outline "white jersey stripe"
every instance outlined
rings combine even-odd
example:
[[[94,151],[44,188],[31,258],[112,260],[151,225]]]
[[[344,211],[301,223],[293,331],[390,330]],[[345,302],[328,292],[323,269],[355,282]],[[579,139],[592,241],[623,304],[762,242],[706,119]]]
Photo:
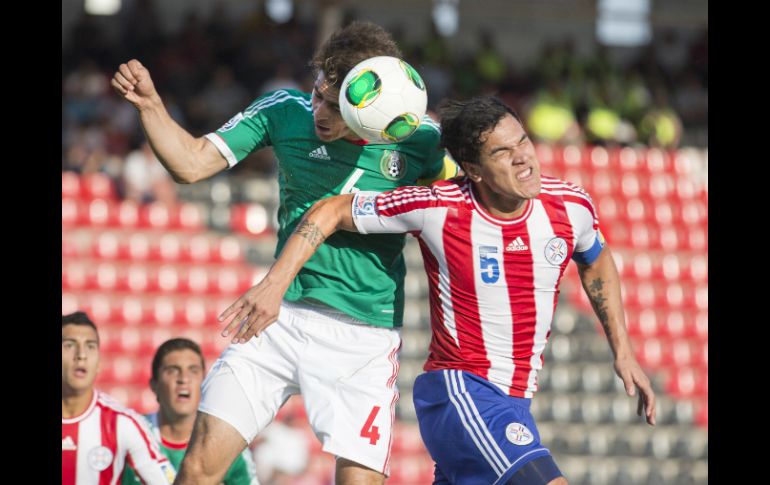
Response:
[[[475,285],[478,294],[483,292],[484,298],[478,300],[478,313],[481,322],[496,322],[496,325],[481,325],[481,334],[490,366],[487,372],[487,379],[494,383],[511,382],[515,367],[512,359],[513,351],[513,325],[510,309],[510,297],[506,281],[504,258],[505,258],[505,246],[501,227],[489,224],[475,211],[471,218],[471,226],[470,230],[473,253],[472,257],[474,262],[484,260],[492,264],[483,269],[478,263],[473,266]],[[505,394],[509,394],[510,387],[497,385]],[[484,247],[484,254],[480,253]]]
[[[423,226],[421,240],[434,256],[438,265],[439,270],[437,295],[440,301],[443,315],[443,325],[453,340],[456,346],[459,348],[459,343],[453,307],[452,304],[451,283],[446,256],[443,244],[443,228],[447,215],[447,209],[446,207],[431,211],[430,218],[438,223]]]
[[[467,400],[468,405],[472,410],[473,416],[478,423],[488,441],[503,463],[506,467],[510,467],[510,462],[507,457],[500,448],[497,442],[492,435],[474,403],[473,399],[470,393],[468,393],[462,375],[462,371],[458,371],[454,370],[449,372],[454,374],[455,378],[459,384],[459,386],[461,393],[458,398]]]
[[[533,264],[539,270],[533,271],[535,290],[534,294],[536,313],[536,323],[532,350],[533,354],[530,359],[531,369],[528,378],[528,383],[525,397],[531,398],[536,387],[535,385],[537,374],[542,366],[540,358],[546,344],[546,337],[550,328],[553,315],[553,306],[555,289],[560,273],[560,268],[549,263],[545,258],[545,245],[541,242],[546,242],[556,236],[552,228],[551,223],[541,200],[535,200],[531,216],[527,221],[527,227],[529,234],[536,234],[543,236],[537,239],[542,243],[532,250]]]
[[[294,96],[285,91],[278,91],[270,96],[260,100],[248,107],[244,112],[244,117],[252,117],[263,109],[288,101],[293,100],[308,111],[312,112],[312,108],[310,102],[302,97],[298,96]]]
[[[500,475],[504,469],[498,458],[492,455],[490,450],[482,443],[476,429],[469,422],[464,409],[457,398],[458,392],[455,384],[450,376],[451,371],[445,370],[443,372],[447,388],[448,397],[455,407],[464,427],[481,453],[495,472]]]

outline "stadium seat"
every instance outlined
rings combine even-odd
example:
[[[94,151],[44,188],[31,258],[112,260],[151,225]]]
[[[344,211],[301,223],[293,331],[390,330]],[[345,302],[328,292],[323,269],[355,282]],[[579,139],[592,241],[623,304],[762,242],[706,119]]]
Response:
[[[144,228],[163,229],[168,229],[172,227],[178,219],[178,209],[158,202],[145,205],[139,206],[139,225]]]
[[[84,222],[88,225],[94,227],[109,227],[117,217],[116,214],[116,207],[115,203],[104,199],[94,199],[87,203]]]
[[[199,263],[207,263],[212,261],[212,245],[209,237],[201,234],[190,237],[189,242],[184,249],[184,258],[188,261]]]
[[[232,231],[252,235],[260,235],[266,232],[269,228],[269,223],[268,214],[265,208],[260,204],[237,204],[231,208],[231,217],[230,222]]]
[[[105,174],[99,172],[81,175],[81,182],[80,193],[82,197],[88,200],[100,199],[111,200],[116,200],[117,196],[117,192],[113,181]]]
[[[118,258],[120,245],[120,238],[114,231],[106,231],[99,234],[93,241],[91,254],[98,259],[113,260]]]
[[[139,232],[135,233],[132,233],[128,238],[127,244],[121,244],[120,249],[120,259],[132,261],[145,261],[149,260],[151,253],[151,244],[149,236],[146,233]]]
[[[139,222],[139,205],[132,201],[124,200],[118,203],[116,211],[115,223],[117,227],[126,228],[134,228],[138,226]]]
[[[81,189],[80,178],[77,173],[70,171],[62,171],[62,199],[69,198],[79,198]]]
[[[205,216],[205,211],[203,207],[197,204],[189,203],[182,203],[178,209],[178,215],[175,220],[175,226],[181,229],[191,231],[200,231],[205,230],[206,226]]]
[[[168,233],[163,235],[152,244],[150,250],[150,259],[154,261],[169,262],[176,262],[182,260],[183,246],[183,240],[178,234]]]

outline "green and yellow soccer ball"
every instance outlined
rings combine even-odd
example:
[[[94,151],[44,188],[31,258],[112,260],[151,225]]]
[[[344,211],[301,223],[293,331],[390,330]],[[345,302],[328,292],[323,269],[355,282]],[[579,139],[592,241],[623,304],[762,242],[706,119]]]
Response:
[[[405,140],[416,131],[426,111],[427,103],[427,94],[425,85],[419,74],[409,64],[398,58],[386,56],[378,56],[363,61],[350,70],[343,81],[340,91],[339,102],[341,114],[348,127],[360,137],[372,143],[395,143]]]

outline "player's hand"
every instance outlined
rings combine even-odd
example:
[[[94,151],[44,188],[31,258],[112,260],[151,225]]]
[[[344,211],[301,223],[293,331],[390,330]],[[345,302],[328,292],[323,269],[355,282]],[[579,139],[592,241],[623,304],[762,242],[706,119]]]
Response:
[[[627,357],[619,357],[615,360],[614,365],[615,370],[618,376],[623,380],[626,391],[629,396],[634,396],[638,387],[639,392],[637,410],[637,415],[641,416],[644,409],[647,423],[654,426],[655,424],[655,408],[656,398],[649,379],[643,371],[636,360],[632,355]]]
[[[223,312],[218,318],[220,322],[224,322],[231,316],[236,315],[222,332],[222,336],[226,337],[234,332],[232,343],[245,343],[254,336],[259,336],[260,332],[277,320],[283,296],[288,286],[271,281],[268,276],[247,291]]]
[[[111,80],[111,84],[115,91],[139,109],[146,107],[155,98],[157,98],[157,93],[149,72],[138,60],[132,59],[126,63],[121,64]]]

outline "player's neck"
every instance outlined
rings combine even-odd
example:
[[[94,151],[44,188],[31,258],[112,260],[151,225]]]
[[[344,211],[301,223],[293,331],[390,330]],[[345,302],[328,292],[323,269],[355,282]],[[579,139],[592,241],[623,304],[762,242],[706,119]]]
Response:
[[[161,437],[167,441],[177,444],[187,443],[191,437],[195,418],[195,415],[172,418],[168,417],[161,411],[158,415],[158,423]]]
[[[88,408],[94,396],[94,389],[90,388],[82,392],[77,392],[70,389],[65,390],[63,386],[62,393],[62,419],[69,419],[77,417],[84,413]]]
[[[478,183],[473,183],[474,194],[478,201],[487,212],[494,217],[501,219],[515,219],[523,215],[526,208],[526,199],[518,198],[510,198],[502,196],[493,192],[483,185]]]

